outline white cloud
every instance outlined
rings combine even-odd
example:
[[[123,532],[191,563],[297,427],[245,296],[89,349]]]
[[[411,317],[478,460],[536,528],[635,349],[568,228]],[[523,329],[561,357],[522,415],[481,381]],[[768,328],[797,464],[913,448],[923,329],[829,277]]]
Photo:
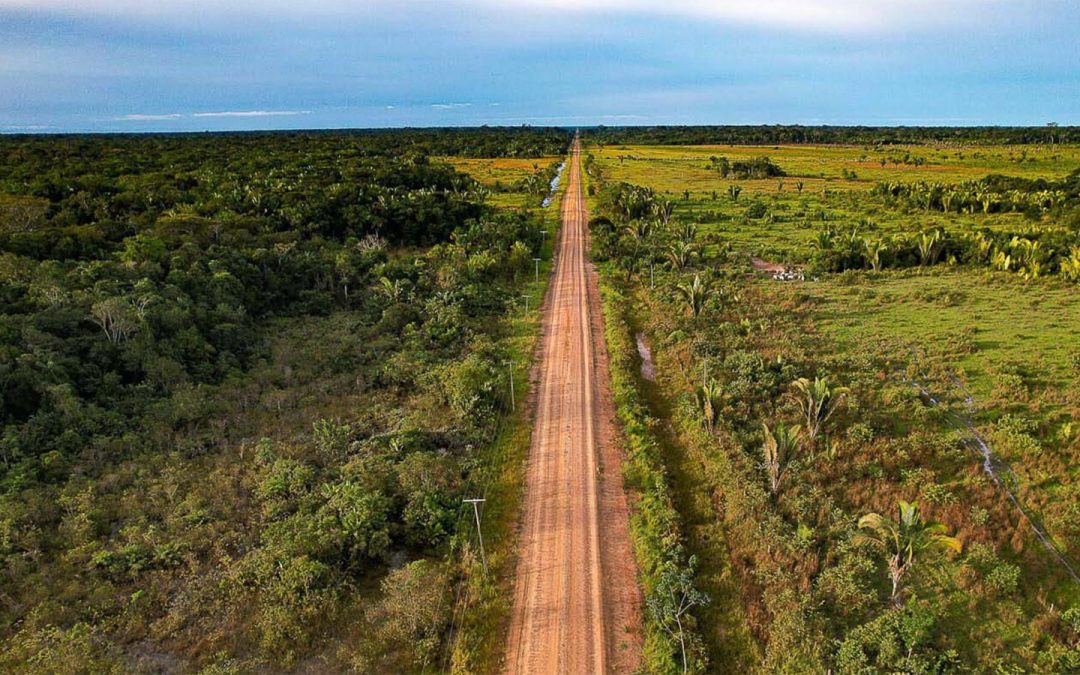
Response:
[[[138,113],[126,114],[112,119],[115,121],[148,122],[157,122],[182,119],[186,117],[197,118],[249,118],[304,115],[311,114],[311,110],[280,110],[276,111],[260,110],[244,111],[196,112],[189,115],[178,113],[156,114],[142,114]]]
[[[285,110],[275,111],[254,110],[250,111],[232,111],[210,112],[197,112],[192,114],[192,117],[199,118],[242,118],[261,117],[292,116],[312,114],[310,110]]]
[[[169,114],[129,114],[114,118],[114,121],[161,121],[179,119],[183,117],[183,115],[176,113],[171,113]]]
[[[61,0],[0,0],[0,9],[17,9],[35,12],[54,11],[75,14],[152,18],[226,16],[260,17],[375,16],[381,13],[397,12],[409,6],[428,10],[449,5],[482,7],[495,15],[524,11],[551,14],[597,13],[611,16],[631,14],[685,18],[808,31],[847,32],[905,27],[914,29],[992,19],[998,14],[1000,19],[1040,9],[1036,0],[446,0],[440,4],[432,0],[310,0],[301,4],[288,0],[234,0],[226,4],[216,0]]]
[[[472,103],[438,103],[430,105],[432,108],[440,110],[446,110],[461,109],[471,107]]]
[[[556,9],[569,12],[575,10],[614,14],[632,13],[659,16],[671,16],[786,29],[841,32],[882,29],[899,26],[928,26],[955,21],[973,9],[992,10],[992,5],[1004,5],[1007,0],[514,0],[515,4],[538,9]]]

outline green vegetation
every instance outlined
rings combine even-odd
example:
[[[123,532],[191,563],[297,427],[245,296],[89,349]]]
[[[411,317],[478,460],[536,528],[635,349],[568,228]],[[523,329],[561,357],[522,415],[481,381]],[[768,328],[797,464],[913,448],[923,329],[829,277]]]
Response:
[[[645,626],[645,664],[651,673],[696,672],[705,666],[704,649],[695,627],[696,617],[686,612],[693,606],[702,604],[704,599],[690,581],[691,563],[685,551],[679,518],[673,506],[668,476],[664,464],[661,445],[653,430],[655,423],[642,402],[634,369],[632,337],[625,315],[625,297],[606,283],[602,288],[613,395],[620,424],[625,458],[624,477],[637,497],[631,521],[631,532],[649,609]]]
[[[899,501],[899,520],[893,521],[876,513],[866,514],[859,519],[858,527],[865,532],[854,538],[854,544],[867,543],[883,550],[887,556],[889,577],[892,585],[890,597],[895,605],[902,606],[900,584],[904,576],[915,564],[916,557],[936,549],[950,549],[958,553],[963,549],[959,539],[944,534],[946,527],[940,523],[923,523],[917,505]]]
[[[561,169],[563,158],[557,157],[527,158],[487,158],[481,159],[453,157],[439,158],[471,176],[490,192],[484,195],[487,201],[496,206],[521,208],[538,206],[548,197],[553,181]]]
[[[686,557],[702,561],[688,575],[709,600],[689,608],[712,671],[738,663],[740,672],[1065,672],[1080,666],[1080,636],[1072,619],[1080,607],[1080,582],[1072,571],[1080,557],[1077,535],[1080,396],[1080,294],[1070,271],[1080,238],[1080,196],[1074,191],[1080,152],[1071,145],[1010,146],[1044,130],[938,130],[922,135],[906,130],[851,130],[848,136],[758,137],[793,129],[598,130],[585,152],[593,206],[594,251],[606,285],[623,300],[609,314],[640,328],[651,345],[657,376],[642,413],[660,438]],[[764,157],[786,175],[767,178],[734,177],[733,164]],[[855,145],[695,146],[690,143],[810,142],[845,141]],[[718,604],[750,632],[715,629]],[[778,270],[799,265],[807,281],[779,281],[800,278]]]
[[[555,210],[540,208],[570,137],[564,130],[526,129],[0,139],[0,669],[24,672],[495,671],[509,611],[512,541],[530,432],[525,400],[545,280],[534,278],[533,257],[551,261]],[[584,161],[627,484],[634,496],[631,530],[644,588],[645,661],[650,672],[1066,672],[1080,668],[1080,328],[1080,152],[1072,129],[858,129],[750,128],[590,130]],[[652,346],[657,380],[639,377],[636,338]],[[484,561],[465,497],[483,497]]]
[[[584,142],[606,145],[617,144],[684,145],[735,144],[749,145],[770,144],[876,144],[883,145],[949,143],[1027,144],[1032,143],[1066,144],[1080,142],[1080,128],[1048,124],[1045,128],[1023,127],[886,127],[840,126],[765,125],[755,126],[707,126],[601,127],[584,130],[582,136]]]
[[[534,282],[532,257],[551,258],[544,213],[500,210],[486,204],[478,182],[422,153],[554,155],[570,140],[566,132],[481,130],[465,132],[334,133],[0,139],[0,461],[0,669],[36,672],[125,672],[166,669],[247,672],[269,668],[403,672],[429,669],[492,670],[497,658],[477,647],[498,630],[500,610],[489,598],[499,580],[482,574],[471,515],[461,498],[484,494],[489,564],[501,570],[514,513],[528,428],[509,398],[511,372],[522,397],[538,323],[523,312],[523,293],[538,306],[544,284]]]

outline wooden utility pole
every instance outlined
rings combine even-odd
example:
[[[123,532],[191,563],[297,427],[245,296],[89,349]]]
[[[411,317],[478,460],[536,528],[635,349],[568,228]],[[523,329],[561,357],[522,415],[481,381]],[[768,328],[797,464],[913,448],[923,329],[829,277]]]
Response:
[[[510,394],[511,401],[512,411],[516,410],[515,394],[514,389],[514,375],[513,364],[512,360],[507,362],[509,372],[509,376]]]
[[[478,507],[478,503],[484,503],[487,499],[479,498],[473,498],[469,499],[464,499],[463,502],[472,504],[474,512],[476,526],[481,554],[482,563],[485,575],[487,574],[486,556],[482,537],[481,522]]]

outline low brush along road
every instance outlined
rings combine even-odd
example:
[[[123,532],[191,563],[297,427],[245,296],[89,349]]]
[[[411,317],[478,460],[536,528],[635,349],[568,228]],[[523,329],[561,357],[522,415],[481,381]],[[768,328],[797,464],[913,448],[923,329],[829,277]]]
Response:
[[[552,282],[546,297],[533,433],[530,449],[506,667],[509,673],[595,673],[636,671],[641,661],[641,599],[629,537],[627,500],[622,487],[619,449],[615,442],[614,419],[595,270],[586,262],[587,214],[582,193],[579,142],[575,139],[570,158],[567,189],[562,204],[562,225]]]

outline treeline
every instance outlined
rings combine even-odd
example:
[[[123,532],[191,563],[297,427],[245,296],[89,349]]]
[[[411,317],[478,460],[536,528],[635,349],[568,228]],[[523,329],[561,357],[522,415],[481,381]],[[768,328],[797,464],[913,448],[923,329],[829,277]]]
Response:
[[[912,234],[898,234],[880,236],[856,226],[841,228],[830,227],[820,231],[813,243],[812,266],[818,272],[840,272],[852,269],[867,269],[876,271],[892,268],[924,267],[945,263],[949,264],[966,263],[1019,274],[1028,280],[1055,274],[1067,281],[1080,282],[1080,236],[1076,232],[1054,227],[1033,225],[1022,232],[997,231],[987,228],[959,233],[935,228]]]
[[[890,145],[936,143],[1051,144],[1080,142],[1080,127],[1047,126],[1043,127],[906,127],[760,125],[756,126],[685,126],[599,127],[582,129],[582,141],[604,145],[698,145],[847,144]]]
[[[1059,180],[1033,179],[992,175],[980,180],[956,184],[919,182],[909,183],[882,182],[872,192],[891,206],[933,212],[966,214],[1017,213],[1026,215],[1032,223],[1013,231],[985,228],[963,232],[952,232],[939,228],[914,233],[880,237],[854,226],[845,229],[827,228],[819,233],[815,242],[814,264],[819,271],[836,272],[859,267],[876,270],[893,267],[927,266],[942,262],[963,262],[1018,273],[1029,279],[1047,275],[1058,275],[1068,281],[1080,281],[1080,218],[1076,209],[1080,200],[1080,169]],[[1047,215],[1057,222],[1044,222]]]
[[[1062,207],[1071,208],[1080,203],[1080,168],[1061,180],[1031,179],[998,175],[992,175],[977,181],[954,184],[920,181],[911,183],[893,182],[880,182],[874,189],[874,193],[884,197],[894,203],[903,203],[922,210],[949,213],[997,213],[1016,212],[1034,216]]]
[[[368,137],[369,141],[391,153],[412,152],[430,155],[473,157],[513,157],[522,158],[564,155],[568,150],[573,134],[570,129],[551,127],[533,127],[525,125],[517,127],[437,128],[378,130],[365,130],[353,132]]]
[[[459,532],[461,496],[480,489],[476,474],[509,408],[504,317],[522,289],[543,241],[537,214],[496,212],[471,178],[414,153],[404,133],[398,155],[360,134],[264,134],[252,135],[31,138],[0,140],[0,537],[0,670],[132,672],[166,661],[186,670],[212,665],[226,672],[250,672],[316,658],[330,670],[420,670],[444,657],[454,609],[449,595],[461,568],[441,560]],[[473,560],[463,537],[457,557]]]

